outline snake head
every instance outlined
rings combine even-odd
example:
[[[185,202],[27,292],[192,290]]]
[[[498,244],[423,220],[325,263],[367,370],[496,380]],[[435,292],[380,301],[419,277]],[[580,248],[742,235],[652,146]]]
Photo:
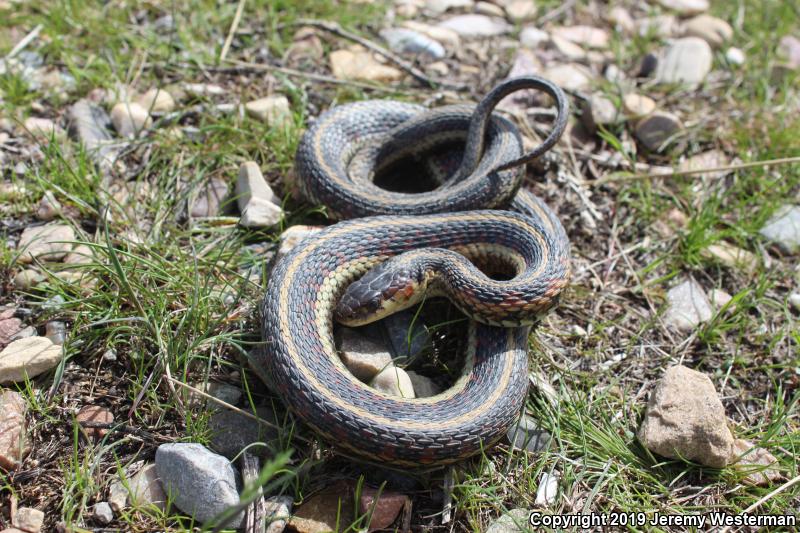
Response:
[[[423,264],[418,261],[410,260],[404,254],[390,259],[372,268],[363,276],[348,287],[339,301],[334,312],[334,318],[340,323],[347,326],[361,326],[378,320],[412,306],[422,300],[429,277]]]

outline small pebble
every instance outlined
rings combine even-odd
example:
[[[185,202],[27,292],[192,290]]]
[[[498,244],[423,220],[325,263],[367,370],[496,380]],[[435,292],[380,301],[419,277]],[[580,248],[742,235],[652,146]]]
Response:
[[[112,508],[108,502],[103,501],[96,504],[93,509],[93,518],[100,524],[105,526],[109,524],[113,520],[114,516]]]

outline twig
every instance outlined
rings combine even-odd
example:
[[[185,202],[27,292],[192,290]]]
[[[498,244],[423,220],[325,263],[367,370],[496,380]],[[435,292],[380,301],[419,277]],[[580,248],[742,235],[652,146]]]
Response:
[[[747,514],[752,512],[765,503],[773,497],[794,485],[800,482],[800,475],[790,480],[752,504],[742,511],[742,514]],[[718,533],[726,533],[731,527],[727,526]]]
[[[588,186],[596,186],[612,182],[620,182],[683,176],[690,176],[709,173],[744,169],[748,168],[773,166],[796,163],[800,163],[800,156],[791,157],[750,162],[710,168],[685,170],[686,171],[674,171],[666,173],[653,174],[649,173],[629,175],[615,174],[596,180],[588,180],[583,183]]]
[[[258,494],[255,500],[247,506],[245,517],[245,523],[243,528],[246,533],[260,533],[265,531],[266,527],[267,511],[265,501],[263,495],[263,488],[259,486],[257,490]],[[258,480],[260,468],[259,463],[259,458],[246,451],[241,456],[241,469],[244,486],[249,486]]]
[[[234,36],[240,22],[246,0],[239,0],[237,8],[226,39],[221,50],[219,60],[221,62],[225,60]]]
[[[454,486],[455,468],[451,466],[446,469],[443,484],[443,505],[441,521],[442,525],[449,523],[452,517],[452,494]]]
[[[448,82],[434,80],[405,60],[385,48],[355,34],[343,29],[339,24],[312,19],[301,19],[293,23],[293,25],[311,26],[357,43],[389,60],[405,71],[417,80],[432,88],[440,86],[449,88],[455,90],[466,90],[468,86],[460,84],[455,84]]]
[[[22,51],[26,47],[36,38],[43,28],[43,24],[39,24],[32,30],[20,41],[14,47],[5,57],[8,59],[12,58]]]

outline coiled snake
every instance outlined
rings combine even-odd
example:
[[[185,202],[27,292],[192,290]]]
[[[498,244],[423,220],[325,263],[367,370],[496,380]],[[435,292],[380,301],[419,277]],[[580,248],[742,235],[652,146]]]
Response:
[[[296,153],[296,171],[302,190],[311,203],[326,205],[329,215],[343,220],[301,241],[273,270],[261,309],[264,350],[253,363],[258,373],[273,386],[296,415],[335,445],[380,462],[411,466],[449,463],[468,457],[495,443],[514,422],[523,405],[527,389],[527,339],[530,325],[553,306],[569,278],[569,245],[564,229],[553,212],[540,200],[520,187],[525,163],[551,149],[566,126],[568,102],[563,92],[550,82],[534,76],[512,79],[498,85],[476,106],[447,106],[431,110],[417,105],[391,101],[367,101],[336,106],[320,116],[302,138]],[[428,295],[445,295],[469,317],[467,352],[462,375],[451,388],[434,397],[411,399],[384,394],[357,380],[342,364],[333,339],[333,320],[349,325],[366,323],[418,302],[426,289]],[[521,138],[514,124],[492,111],[502,98],[519,89],[538,89],[553,97],[558,113],[551,133],[539,147],[524,155]],[[379,177],[393,172],[411,185],[425,173],[440,185],[425,193],[392,192],[375,184]],[[506,272],[504,280],[487,276],[476,265],[487,271]],[[458,154],[452,146],[466,146]]]

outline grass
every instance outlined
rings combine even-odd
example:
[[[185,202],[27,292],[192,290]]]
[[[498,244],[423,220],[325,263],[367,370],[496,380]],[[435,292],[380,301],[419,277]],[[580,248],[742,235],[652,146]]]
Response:
[[[325,223],[324,206],[308,205],[294,195],[289,179],[297,142],[308,121],[332,103],[387,96],[357,87],[324,85],[274,72],[232,69],[218,58],[237,4],[192,0],[155,5],[120,0],[113,2],[30,2],[0,11],[0,55],[38,24],[44,25],[40,38],[28,48],[76,79],[65,95],[45,88],[31,90],[21,73],[0,75],[0,118],[20,125],[29,115],[62,119],[67,105],[95,89],[168,87],[177,93],[183,82],[215,83],[227,91],[224,99],[186,98],[179,109],[199,106],[132,145],[124,160],[129,170],[126,193],[111,194],[89,156],[73,141],[38,145],[41,156],[23,177],[4,170],[5,181],[25,186],[25,192],[0,194],[6,226],[0,248],[1,303],[32,309],[30,323],[41,327],[55,317],[70,324],[65,363],[59,371],[20,386],[30,406],[35,461],[13,476],[0,472],[0,501],[13,494],[22,505],[45,509],[48,529],[60,522],[83,528],[117,472],[136,459],[151,460],[157,445],[168,440],[208,443],[210,410],[164,376],[194,385],[218,380],[243,388],[251,408],[273,397],[242,363],[260,341],[255,309],[270,275],[265,266],[283,228],[302,223]],[[714,469],[651,455],[636,439],[648,393],[666,366],[680,362],[708,374],[719,391],[736,437],[748,439],[776,455],[785,480],[797,476],[798,317],[785,300],[799,285],[793,258],[780,255],[757,235],[765,221],[800,192],[800,166],[739,170],[722,179],[678,178],[606,185],[593,190],[590,197],[605,218],[589,230],[578,215],[586,206],[551,174],[536,189],[562,216],[573,244],[576,276],[562,303],[531,338],[531,371],[546,376],[556,392],[554,401],[533,387],[526,410],[554,437],[549,451],[537,455],[517,453],[504,444],[454,468],[453,522],[441,525],[443,471],[399,474],[334,456],[325,443],[306,444],[313,434],[287,416],[274,462],[265,464],[257,482],[302,502],[339,478],[404,491],[414,498],[414,527],[431,531],[481,531],[500,514],[514,508],[533,509],[543,473],[559,475],[559,496],[548,512],[654,512],[691,515],[713,509],[739,513],[782,484],[751,487],[737,468]],[[672,165],[687,156],[716,147],[747,162],[800,154],[800,121],[796,118],[798,74],[781,70],[775,51],[780,36],[798,33],[798,10],[791,2],[744,0],[737,3],[714,3],[713,12],[734,25],[734,41],[749,57],[741,68],[730,68],[721,51],[715,52],[715,80],[693,94],[656,86],[639,89],[687,118],[688,133],[666,154],[631,153],[630,128],[619,126],[604,133],[594,151],[618,152],[625,159]],[[273,65],[286,53],[299,18],[330,19],[370,37],[382,26],[388,3],[264,0],[249,3],[227,58]],[[187,205],[210,178],[233,181],[239,163],[254,159],[284,199],[287,217],[276,229],[250,232],[224,222],[187,222]],[[21,270],[14,245],[45,190],[74,213],[65,218],[92,252],[92,261],[79,266],[46,268],[46,281],[27,291],[11,290],[14,275]],[[659,319],[667,288],[688,276],[733,295],[733,301],[687,339],[666,330]],[[286,127],[276,128],[240,114],[214,111],[212,103],[247,101],[274,91],[288,95],[294,116]],[[186,530],[193,524],[179,513],[132,508],[116,517],[114,525],[125,530]],[[81,440],[73,413],[89,402],[110,408],[121,425],[95,445]],[[615,33],[612,46],[616,64],[632,72],[638,58],[664,44],[652,33],[631,38]],[[763,265],[752,273],[722,265],[700,253],[711,243],[726,242],[756,254]],[[761,504],[759,513],[796,512],[799,490],[796,485]],[[671,209],[680,209],[689,222],[665,237],[655,227]],[[580,1],[575,18],[600,25]],[[423,101],[433,92],[415,89],[401,98]],[[599,87],[617,102],[621,91],[607,82]],[[108,205],[112,215],[108,230],[97,220]],[[80,273],[93,284],[88,288],[64,276]],[[177,138],[166,133],[175,125],[189,133]],[[464,79],[477,89],[495,80]],[[324,36],[326,52],[343,44]],[[542,1],[540,15],[561,4]],[[489,47],[486,53],[506,57],[509,52]],[[313,66],[315,72],[328,73],[324,60]],[[109,349],[116,351],[116,362],[102,358]],[[55,308],[45,305],[57,296],[64,301]],[[341,527],[356,530],[363,521]]]

